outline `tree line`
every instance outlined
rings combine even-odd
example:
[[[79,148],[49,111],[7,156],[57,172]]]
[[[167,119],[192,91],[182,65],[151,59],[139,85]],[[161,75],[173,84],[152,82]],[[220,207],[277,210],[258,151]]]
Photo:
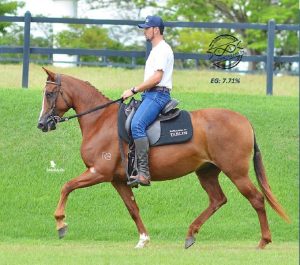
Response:
[[[88,5],[90,9],[109,8],[119,14],[120,18],[127,19],[143,20],[142,13],[150,12],[162,16],[165,21],[188,21],[246,23],[267,23],[269,19],[274,19],[277,24],[299,24],[298,7],[297,1],[289,0],[224,0],[220,1],[194,0],[167,0],[163,1],[141,0],[80,0]],[[111,49],[122,50],[144,50],[145,46],[138,39],[134,41],[138,29],[117,27],[105,28],[101,26],[89,25],[70,25],[68,30],[63,31],[56,35],[53,34],[52,25],[48,24],[38,24],[39,31],[43,32],[44,36],[31,36],[31,46],[50,47],[55,43],[56,47],[69,48]],[[267,32],[262,30],[244,29],[229,30],[223,29],[166,28],[165,38],[171,45],[175,51],[183,52],[206,53],[212,39],[220,34],[229,33],[241,39],[248,55],[264,55],[267,48]],[[297,54],[299,47],[299,37],[295,31],[276,31],[275,55],[292,55]],[[0,45],[10,45],[21,46],[23,42],[23,27],[15,24],[5,23],[0,23]],[[18,9],[24,6],[24,2],[20,1],[0,0],[0,15],[16,15]],[[115,62],[131,63],[125,58],[108,58]],[[90,56],[82,56],[81,60],[86,62],[98,60]],[[33,55],[33,58],[45,58],[45,56]],[[257,64],[253,63],[250,68],[257,69]],[[23,55],[12,55],[18,57]],[[143,64],[143,59],[139,62]],[[205,61],[200,63],[205,65]]]

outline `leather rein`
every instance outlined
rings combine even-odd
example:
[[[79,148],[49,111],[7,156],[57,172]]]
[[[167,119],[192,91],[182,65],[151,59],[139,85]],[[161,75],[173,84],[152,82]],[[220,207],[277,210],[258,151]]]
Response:
[[[61,84],[61,76],[60,74],[56,74],[56,80],[55,82],[51,81],[46,81],[46,84],[52,84],[56,85],[57,89],[55,92],[56,93],[56,97],[53,105],[51,109],[52,110],[51,114],[48,119],[48,121],[51,120],[55,122],[55,123],[68,121],[74,118],[77,118],[88,114],[107,107],[115,103],[124,101],[122,97],[116,100],[111,101],[102,105],[97,106],[94,108],[83,112],[78,114],[73,115],[66,117],[61,117],[55,114],[55,110],[56,104],[58,97],[59,93],[62,97],[62,98],[69,109],[74,107],[69,105],[67,101],[64,96]]]

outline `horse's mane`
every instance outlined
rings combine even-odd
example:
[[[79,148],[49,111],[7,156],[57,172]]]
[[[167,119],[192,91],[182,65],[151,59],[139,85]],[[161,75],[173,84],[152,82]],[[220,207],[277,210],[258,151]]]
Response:
[[[109,101],[111,101],[111,99],[106,96],[93,85],[90,82],[79,79],[75,77],[69,76],[68,74],[68,78],[69,77],[76,80],[77,81],[81,82],[86,85],[90,88],[95,92],[100,95],[105,99]]]
[[[107,100],[111,101],[111,99],[106,96],[93,85],[88,81],[82,81],[86,84],[96,92],[98,93]]]

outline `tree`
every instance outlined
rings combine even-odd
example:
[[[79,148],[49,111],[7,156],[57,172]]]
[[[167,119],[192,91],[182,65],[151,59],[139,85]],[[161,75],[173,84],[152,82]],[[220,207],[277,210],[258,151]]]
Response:
[[[107,49],[120,50],[124,49],[124,45],[121,43],[109,37],[109,33],[108,29],[98,26],[74,25],[69,25],[69,29],[61,32],[55,37],[55,39],[59,47],[68,48],[74,48],[97,49]],[[125,63],[130,63],[129,59],[123,58],[117,58],[108,58],[108,60],[112,62]],[[87,62],[91,62],[95,61],[95,56],[81,56],[81,61]]]
[[[18,46],[22,46],[24,42],[24,35],[23,26],[19,26],[18,24],[14,23],[0,23],[0,45],[11,46],[9,45]],[[25,3],[20,1],[14,1],[0,0],[0,15],[16,15],[18,8],[23,7]],[[31,35],[30,39],[31,46],[45,47],[49,47],[52,45],[51,38],[49,38],[52,33],[51,30],[53,28],[48,25],[44,25],[40,27],[42,27],[50,33],[46,38],[39,37],[35,37]],[[2,54],[0,58],[5,58],[8,62],[12,59],[15,61],[22,60],[22,54]],[[31,59],[47,59],[47,56],[43,55],[31,55]]]
[[[87,4],[91,10],[96,9],[102,9],[107,10],[112,17],[117,17],[118,19],[122,19],[137,20],[141,19],[140,13],[143,8],[142,6],[138,6],[135,1],[129,0],[81,0]],[[109,29],[109,33],[112,38],[120,42],[136,46],[144,47],[146,45],[142,41],[141,35],[141,31],[136,27],[130,26],[126,26],[112,25],[106,27]]]
[[[16,24],[12,24],[4,35],[0,39],[0,46],[23,46],[24,42],[24,30],[22,26]],[[52,40],[53,36],[52,25],[46,24],[41,25],[38,22],[38,28],[44,31],[45,37],[40,36],[36,36],[30,35],[30,43],[31,47],[52,47]],[[18,62],[22,60],[23,54],[17,54],[1,54],[1,58],[8,63],[14,62]],[[31,54],[30,59],[33,60],[48,60],[49,56],[47,55]]]
[[[0,0],[0,15],[16,15],[17,9],[20,8],[24,6],[24,2],[14,1]],[[6,33],[6,30],[4,30],[12,24],[10,23],[0,23],[0,35],[2,35]]]
[[[298,5],[297,1],[283,0],[223,0],[212,0],[208,1],[204,0],[167,0],[166,4],[161,4],[157,1],[149,0],[134,0],[137,6],[141,8],[148,6],[155,7],[165,20],[176,21],[192,21],[215,22],[256,23],[267,23],[269,19],[275,19],[276,23],[291,24],[298,23]],[[204,47],[207,47],[207,32],[213,32],[208,30],[202,30],[182,29],[176,31],[176,35],[172,38],[176,46],[180,49],[189,50],[200,50]],[[246,48],[250,54],[261,54],[265,52],[267,47],[267,36],[266,31],[258,30],[251,30],[239,29],[234,32],[240,35]],[[284,31],[280,32],[276,31],[276,41],[275,45],[277,54],[283,54],[287,55],[294,54],[298,52],[299,43],[297,33]],[[223,30],[216,30],[214,34],[229,33]],[[198,47],[194,45],[196,40],[191,38],[198,38]],[[186,37],[190,34],[190,38]]]

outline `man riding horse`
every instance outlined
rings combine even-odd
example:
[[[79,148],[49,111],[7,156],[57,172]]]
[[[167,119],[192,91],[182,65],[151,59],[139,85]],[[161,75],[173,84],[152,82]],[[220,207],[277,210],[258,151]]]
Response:
[[[164,42],[162,34],[163,23],[160,17],[149,17],[139,26],[145,29],[145,35],[154,45],[146,64],[145,73],[145,81],[134,88],[124,91],[122,98],[115,100],[110,100],[88,82],[66,75],[54,73],[44,68],[47,75],[47,79],[43,94],[42,107],[38,122],[38,128],[45,132],[54,130],[58,122],[68,121],[77,117],[82,135],[81,156],[86,168],[81,174],[65,183],[62,187],[60,197],[54,214],[59,238],[66,236],[67,227],[65,210],[69,194],[75,190],[81,188],[89,187],[97,184],[110,182],[122,198],[136,226],[140,237],[137,248],[143,248],[149,243],[150,237],[139,213],[139,209],[132,189],[133,185],[150,185],[150,176],[148,166],[148,155],[149,143],[144,130],[155,118],[170,98],[169,92],[172,87],[171,78],[174,60],[171,48]],[[200,230],[205,222],[222,206],[226,204],[227,200],[219,182],[219,174],[223,172],[251,204],[258,216],[261,232],[261,238],[258,246],[261,250],[272,241],[265,206],[265,198],[274,210],[285,220],[289,222],[289,218],[271,190],[253,127],[247,118],[236,112],[224,109],[210,108],[190,111],[186,114],[185,120],[189,120],[192,129],[183,130],[187,127],[169,130],[164,135],[170,135],[173,139],[163,146],[157,146],[150,149],[149,163],[152,181],[162,181],[175,179],[194,172],[203,188],[207,192],[209,204],[194,220],[189,226],[185,241],[185,248],[189,248],[195,243],[196,235]],[[123,104],[114,104],[132,96],[136,92],[143,92],[142,96],[143,102],[135,114],[131,128],[135,143],[138,162],[138,171],[137,176],[132,176],[128,187],[126,170],[122,162],[122,150],[123,143],[117,129],[122,127],[118,121],[120,110]],[[250,160],[252,156],[255,174],[262,193],[258,190],[250,178]],[[186,132],[192,132],[192,137],[187,141],[176,144],[173,140]],[[65,113],[72,108],[77,114],[64,118]],[[153,147],[152,133],[149,141]],[[188,207],[194,207],[193,203],[189,202]],[[46,151],[41,147],[41,153]],[[180,191],[173,196],[179,196]]]
[[[139,184],[143,186],[149,186],[151,177],[150,176],[148,163],[149,141],[146,132],[146,128],[153,123],[163,108],[170,100],[170,92],[172,88],[172,76],[174,61],[174,55],[172,49],[163,39],[164,25],[163,20],[158,16],[148,16],[146,19],[144,24],[139,24],[138,27],[144,29],[144,33],[146,40],[152,42],[152,49],[146,62],[144,77],[144,82],[139,85],[125,91],[122,95],[123,99],[127,99],[137,93],[142,91],[142,102],[135,114],[132,120],[131,127],[132,136],[134,140],[137,162],[137,175],[130,177],[128,185],[135,186]]]

